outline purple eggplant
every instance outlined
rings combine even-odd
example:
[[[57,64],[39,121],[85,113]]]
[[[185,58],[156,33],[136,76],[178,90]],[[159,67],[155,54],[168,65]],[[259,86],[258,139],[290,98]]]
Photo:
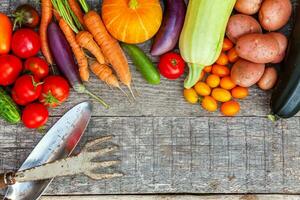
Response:
[[[64,35],[57,24],[53,22],[51,22],[48,27],[47,33],[49,46],[52,54],[59,70],[68,80],[70,84],[76,92],[80,93],[84,93],[87,94],[95,99],[105,106],[107,109],[109,106],[103,100],[88,90],[86,88],[80,79],[77,65],[75,63],[71,48]]]
[[[154,42],[151,49],[151,55],[156,56],[162,55],[163,54],[174,49],[177,43],[183,26],[186,13],[186,5],[184,0],[166,0],[165,12],[163,22],[154,40]]]

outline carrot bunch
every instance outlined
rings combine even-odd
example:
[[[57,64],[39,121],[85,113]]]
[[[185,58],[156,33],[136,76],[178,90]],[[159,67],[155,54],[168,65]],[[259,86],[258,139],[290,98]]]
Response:
[[[245,99],[248,95],[248,88],[244,88],[236,85],[231,79],[230,75],[231,71],[230,66],[238,60],[238,56],[235,50],[232,42],[226,37],[223,44],[222,52],[216,62],[211,66],[206,66],[202,72],[198,82],[193,88],[189,89],[184,89],[183,93],[186,100],[190,103],[195,104],[200,101],[202,107],[206,110],[210,112],[214,112],[218,110],[219,102],[221,103],[220,111],[223,115],[228,116],[233,116],[237,115],[240,110],[240,106],[239,102],[232,99]]]
[[[99,78],[110,86],[121,89],[119,83],[118,79],[129,88],[134,97],[131,87],[131,74],[129,68],[128,62],[117,40],[110,36],[105,27],[99,14],[94,11],[90,10],[85,0],[61,0],[52,0],[53,6],[60,16],[59,23],[61,29],[65,35],[71,47],[78,64],[80,76],[83,81],[89,81],[89,69]],[[87,50],[96,59],[89,59],[83,49]],[[117,75],[117,77],[109,65],[110,63]],[[90,69],[89,68],[89,62],[90,64]],[[84,10],[84,14],[82,10]]]

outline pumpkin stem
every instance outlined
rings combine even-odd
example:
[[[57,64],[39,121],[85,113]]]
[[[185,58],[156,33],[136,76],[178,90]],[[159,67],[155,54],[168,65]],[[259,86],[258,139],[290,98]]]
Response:
[[[138,0],[130,0],[129,3],[129,7],[132,9],[137,9],[138,7]]]

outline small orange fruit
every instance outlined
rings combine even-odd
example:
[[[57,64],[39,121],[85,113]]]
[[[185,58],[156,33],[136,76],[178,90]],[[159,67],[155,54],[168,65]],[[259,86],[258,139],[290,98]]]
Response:
[[[221,109],[220,109],[223,115],[228,116],[234,116],[240,111],[240,107],[239,103],[233,100],[231,101],[226,102],[221,105]]]
[[[226,102],[231,100],[232,98],[231,93],[228,91],[224,89],[220,88],[216,88],[214,89],[213,89],[212,93],[212,97],[216,100],[220,102]]]
[[[198,81],[200,81],[204,78],[205,74],[205,71],[204,73],[203,69],[201,73]]]
[[[222,51],[219,57],[216,62],[218,65],[227,65],[229,63],[228,56],[223,52]]]
[[[233,43],[231,42],[232,41],[227,38],[225,38],[223,43],[222,50],[223,51],[227,51],[233,48]]]
[[[183,94],[186,100],[187,101],[192,104],[196,104],[198,102],[199,98],[199,97],[196,92],[193,88],[189,88],[191,89],[184,89]]]
[[[238,87],[233,88],[231,91],[231,93],[233,97],[238,99],[242,99],[246,98],[249,94],[248,88],[238,86]]]
[[[220,77],[216,75],[212,74],[208,76],[206,80],[206,84],[207,83],[209,87],[214,88],[219,86],[220,82]]]
[[[202,96],[206,96],[210,95],[211,91],[211,89],[206,83],[202,82],[198,82],[194,87],[194,88],[198,94]]]
[[[201,104],[204,109],[210,112],[214,112],[218,109],[218,105],[216,100],[210,96],[205,96],[202,101]]]
[[[238,59],[239,57],[235,49],[236,48],[232,48],[228,53],[227,55],[228,57],[229,62],[231,63],[235,63]]]
[[[220,77],[222,77],[229,76],[230,72],[229,68],[226,66],[216,64],[212,66],[212,74],[214,74]]]
[[[212,67],[213,66],[206,66],[203,70],[207,73],[211,73]]]
[[[229,90],[234,89],[232,88],[236,87],[236,84],[232,81],[230,76],[225,76],[227,77],[223,77],[220,82],[220,86],[224,89]]]

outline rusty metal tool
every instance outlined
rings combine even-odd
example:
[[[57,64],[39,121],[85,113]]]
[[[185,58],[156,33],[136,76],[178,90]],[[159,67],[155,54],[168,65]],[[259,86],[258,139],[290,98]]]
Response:
[[[97,161],[96,159],[104,156],[119,149],[117,145],[111,145],[104,148],[96,149],[98,145],[102,144],[110,140],[111,140],[112,136],[106,136],[97,139],[86,144],[85,146],[79,155],[63,159],[48,163],[35,167],[21,171],[15,172],[11,172],[0,174],[0,188],[5,188],[6,186],[15,184],[17,182],[24,182],[41,180],[48,179],[56,177],[66,176],[78,174],[84,174],[92,179],[98,180],[103,179],[108,179],[123,176],[123,173],[109,173],[97,172],[98,169],[105,168],[121,163],[117,160]]]

